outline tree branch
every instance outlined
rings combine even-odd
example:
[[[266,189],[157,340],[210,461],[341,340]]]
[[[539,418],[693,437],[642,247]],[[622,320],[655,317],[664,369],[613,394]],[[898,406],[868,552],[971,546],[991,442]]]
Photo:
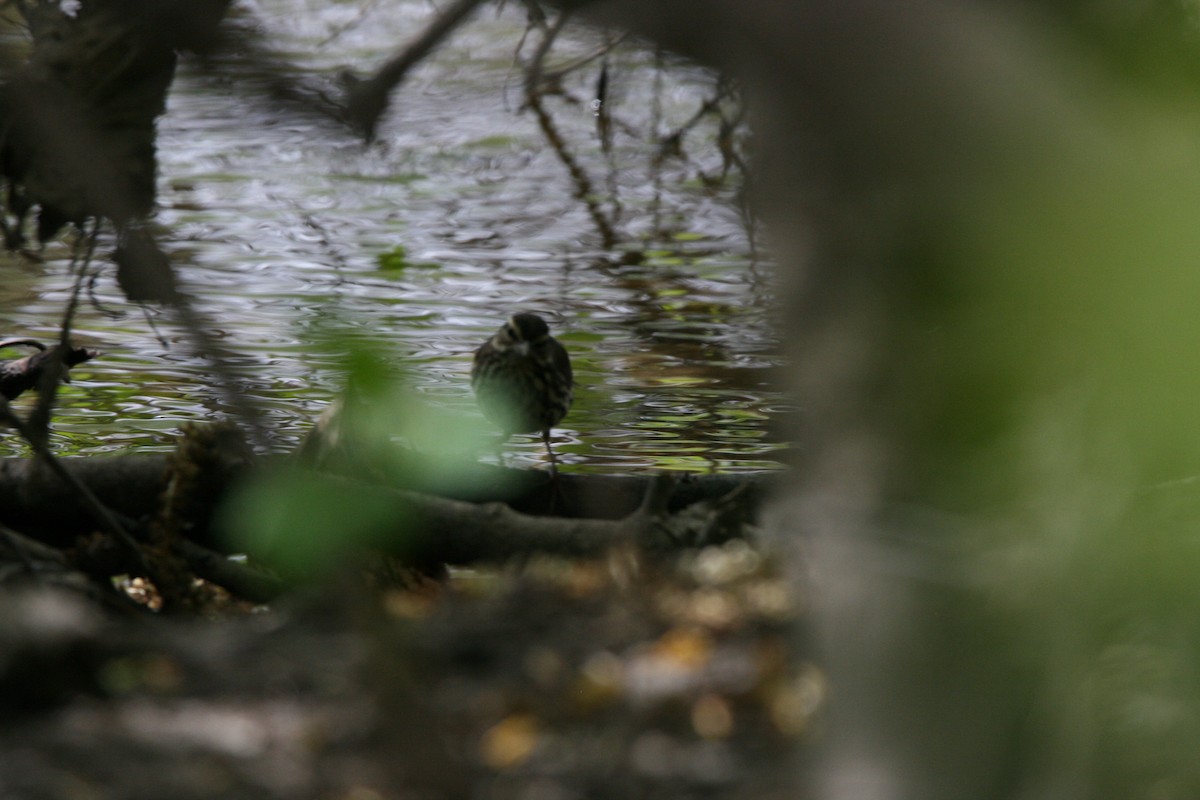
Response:
[[[368,142],[373,141],[378,122],[388,106],[390,92],[402,81],[410,68],[419,62],[455,29],[462,24],[483,0],[455,0],[443,10],[424,32],[403,51],[383,65],[372,77],[363,80],[346,71],[342,76],[346,89],[345,105],[347,118],[362,134]]]

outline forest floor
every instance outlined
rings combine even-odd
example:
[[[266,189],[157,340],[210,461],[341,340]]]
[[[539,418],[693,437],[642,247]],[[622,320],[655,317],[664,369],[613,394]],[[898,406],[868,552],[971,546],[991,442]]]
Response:
[[[741,539],[724,544],[652,562],[630,550],[587,561],[535,557],[519,566],[453,571],[444,581],[395,581],[359,572],[288,597],[267,608],[232,603],[211,610],[205,619],[167,615],[113,616],[74,593],[31,581],[0,596],[0,799],[331,798],[350,800],[405,798],[742,798],[790,800],[826,694],[824,675],[798,648],[803,599],[772,560]]]

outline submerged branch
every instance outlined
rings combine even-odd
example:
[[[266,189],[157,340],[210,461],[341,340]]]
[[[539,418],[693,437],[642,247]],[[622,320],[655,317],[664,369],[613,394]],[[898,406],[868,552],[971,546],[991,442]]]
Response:
[[[567,170],[575,186],[575,196],[584,203],[587,211],[601,237],[604,249],[611,249],[617,243],[617,235],[613,225],[598,201],[592,180],[579,162],[569,150],[552,117],[543,103],[543,68],[545,58],[551,46],[566,24],[568,14],[562,13],[545,33],[527,68],[525,87],[526,104],[533,112],[543,135],[560,161]]]
[[[463,22],[484,0],[455,0],[442,11],[422,34],[398,55],[387,62],[370,79],[359,79],[347,71],[342,77],[346,87],[345,112],[348,119],[362,134],[368,142],[373,141],[378,121],[388,107],[390,93],[403,79],[411,68],[418,63]]]
[[[13,400],[25,392],[38,386],[49,364],[60,362],[65,370],[94,358],[98,355],[97,351],[79,347],[67,346],[65,350],[58,346],[49,349],[42,343],[28,339],[11,339],[0,341],[0,347],[23,345],[37,348],[38,352],[25,357],[0,363],[0,393],[6,400]]]

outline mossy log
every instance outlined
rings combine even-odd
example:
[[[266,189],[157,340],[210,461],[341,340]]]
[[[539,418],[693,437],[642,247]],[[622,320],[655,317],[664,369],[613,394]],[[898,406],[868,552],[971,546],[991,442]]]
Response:
[[[388,554],[420,565],[495,562],[545,553],[571,557],[597,555],[622,544],[656,552],[706,544],[739,535],[766,490],[766,480],[724,476],[611,476],[562,474],[555,479],[542,472],[469,464],[449,483],[437,485],[415,470],[405,482],[372,485],[372,490],[395,506],[394,531],[380,531]],[[76,567],[95,574],[138,574],[167,547],[186,570],[255,602],[270,600],[284,585],[227,560],[227,542],[213,523],[215,509],[241,480],[275,469],[297,468],[293,459],[216,457],[208,450],[203,458],[182,461],[180,454],[91,457],[57,460],[79,486],[74,486],[36,459],[0,459],[0,527],[42,546],[74,549]],[[129,546],[115,540],[104,545],[109,531],[96,517],[97,501],[152,558],[135,558]],[[323,473],[319,479],[351,490],[364,484],[361,478]],[[9,547],[8,561],[21,559],[21,547]],[[273,553],[249,553],[269,562]],[[85,487],[91,499],[83,498],[80,487]]]

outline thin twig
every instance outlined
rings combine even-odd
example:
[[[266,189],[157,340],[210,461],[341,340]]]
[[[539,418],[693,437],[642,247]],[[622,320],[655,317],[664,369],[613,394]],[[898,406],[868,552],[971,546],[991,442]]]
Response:
[[[596,49],[592,52],[556,68],[551,71],[543,71],[543,79],[552,82],[557,82],[570,73],[578,70],[599,59],[606,57],[618,46],[628,38],[628,33],[622,33]]]
[[[29,431],[36,437],[44,448],[48,439],[50,421],[59,386],[63,379],[66,370],[65,359],[70,349],[70,336],[80,294],[95,247],[100,221],[95,218],[90,236],[80,231],[82,238],[77,241],[72,257],[71,266],[75,274],[72,290],[60,324],[59,346],[46,364],[38,385],[38,402],[29,415]],[[83,254],[79,252],[82,244]]]
[[[316,219],[311,213],[301,211],[301,218],[305,225],[314,231],[318,237],[318,243],[332,261],[336,278],[333,282],[333,286],[340,286],[346,282],[345,273],[349,271],[349,266],[345,258],[335,247],[327,228]]]
[[[609,60],[605,58],[597,81],[596,96],[593,101],[597,125],[597,131],[608,168],[606,184],[610,209],[609,218],[614,226],[620,222],[623,212],[623,208],[620,197],[619,170],[614,145],[614,118],[612,112],[612,107],[609,74]]]
[[[201,312],[197,310],[184,294],[180,293],[172,307],[179,322],[191,337],[193,352],[204,353],[216,377],[215,385],[223,392],[225,401],[244,424],[248,427],[252,443],[260,450],[267,451],[269,438],[264,423],[264,415],[256,392],[249,392],[239,389],[237,377],[232,367],[233,354],[214,337],[209,330],[211,323]]]
[[[349,73],[344,73],[342,77],[346,87],[345,112],[350,122],[357,127],[368,142],[373,141],[379,119],[387,109],[391,90],[402,81],[409,69],[420,61],[454,30],[463,23],[483,0],[455,0],[432,22],[428,28],[400,54],[387,62],[370,78],[361,80]]]
[[[149,305],[142,305],[141,308],[144,320],[152,332],[160,346],[165,349],[169,349],[169,343],[164,334],[160,331],[158,326],[151,314]]]
[[[546,29],[529,63],[526,74],[525,87],[527,98],[538,93],[539,86],[542,82],[545,75],[544,70],[545,59],[554,42],[565,27],[569,15],[563,11],[556,19],[554,23]]]
[[[584,169],[569,151],[551,116],[542,103],[541,87],[543,74],[542,65],[550,47],[565,25],[568,15],[562,12],[544,36],[528,67],[525,82],[526,104],[533,111],[544,136],[561,163],[565,166],[575,185],[575,194],[584,204],[600,235],[605,249],[610,249],[616,244],[617,236],[612,224],[596,199],[592,181]]]
[[[99,267],[92,271],[87,282],[87,293],[89,301],[92,307],[111,319],[122,319],[127,316],[127,312],[105,305],[100,299],[96,291],[98,282],[103,270]]]
[[[662,124],[663,112],[662,96],[664,89],[664,75],[665,69],[664,52],[662,46],[656,46],[654,57],[654,76],[652,88],[650,130],[653,137],[657,138]],[[651,209],[651,216],[654,234],[659,235],[662,230],[662,217],[663,159],[657,154],[650,162],[652,192]]]
[[[343,25],[334,27],[330,34],[324,39],[317,43],[316,47],[325,47],[349,30],[362,24],[369,12],[373,9],[378,0],[367,0],[360,8],[356,17]]]

